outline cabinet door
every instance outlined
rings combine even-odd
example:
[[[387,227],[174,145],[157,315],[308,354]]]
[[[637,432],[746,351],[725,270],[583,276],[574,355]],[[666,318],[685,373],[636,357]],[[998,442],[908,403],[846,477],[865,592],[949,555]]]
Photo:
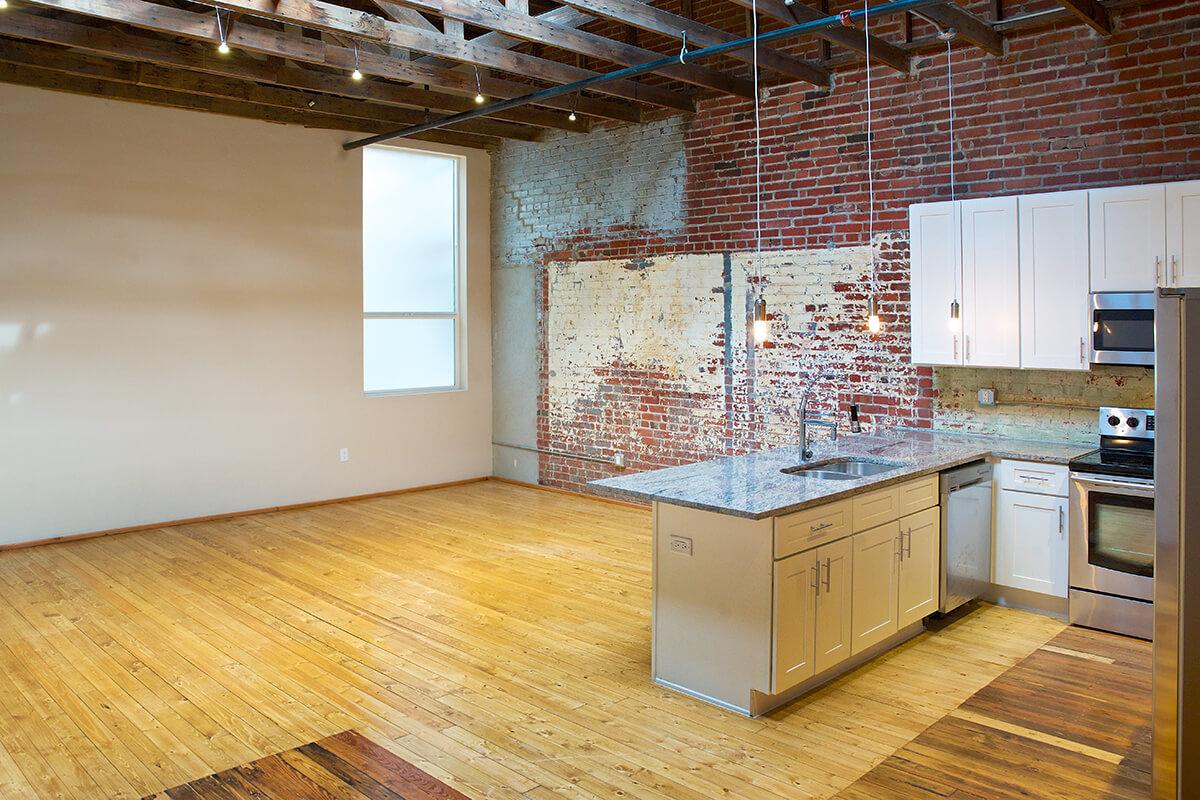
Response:
[[[1018,205],[1016,196],[962,201],[961,205],[962,229],[962,293],[963,363],[974,366],[1016,368],[1020,366],[1020,332],[1018,226]]]
[[[1200,287],[1200,180],[1169,184],[1165,186],[1166,208],[1167,262],[1165,271],[1168,285],[1175,287]]]
[[[902,628],[937,611],[939,607],[941,542],[940,529],[940,507],[934,507],[900,519],[901,546],[898,567],[898,627]]]
[[[1090,283],[1092,292],[1115,292],[1152,291],[1162,275],[1165,262],[1165,198],[1163,185],[1143,185],[1089,190],[1090,243]]]
[[[1086,345],[1089,329],[1088,207],[1086,190],[1018,197],[1020,268],[1021,366],[1025,368],[1087,370],[1089,365]]]
[[[1067,597],[1068,562],[1067,557],[1067,500],[1061,497],[1031,494],[1009,490],[1000,490],[996,527],[995,564],[995,583],[1058,597]]]
[[[855,535],[852,540],[852,622],[851,629],[853,654],[857,654],[897,632],[897,557],[900,529],[898,520]]]
[[[812,549],[774,563],[773,642],[772,693],[777,694],[790,688],[815,674],[814,644],[815,622],[815,604],[817,585],[817,551]]]
[[[913,204],[909,209],[910,222],[911,276],[910,282],[912,363],[954,365],[962,363],[962,353],[958,338],[959,332],[950,326],[950,303],[956,299],[961,280],[960,208],[957,202]]]
[[[818,673],[836,665],[851,655],[851,583],[852,539],[846,538],[822,547],[817,551],[817,565],[819,585],[816,595],[815,655],[816,669]]]

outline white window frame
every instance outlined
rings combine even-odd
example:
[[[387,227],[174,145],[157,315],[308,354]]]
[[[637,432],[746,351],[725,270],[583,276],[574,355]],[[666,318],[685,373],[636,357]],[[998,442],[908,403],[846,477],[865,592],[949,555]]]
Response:
[[[449,312],[362,312],[363,321],[371,319],[451,319],[454,323],[454,382],[450,385],[396,389],[362,390],[365,397],[378,397],[433,394],[465,391],[467,387],[466,372],[466,329],[464,309],[466,304],[466,185],[467,161],[465,156],[420,148],[406,148],[389,145],[372,145],[371,147],[386,147],[452,160],[454,164],[454,205],[455,209],[453,250],[454,262],[453,280],[455,308]],[[360,365],[363,369],[361,382],[365,385],[365,341],[359,333],[363,350]],[[360,264],[360,273],[365,272],[365,264]],[[365,226],[361,234],[366,235]],[[364,302],[360,293],[360,304]]]

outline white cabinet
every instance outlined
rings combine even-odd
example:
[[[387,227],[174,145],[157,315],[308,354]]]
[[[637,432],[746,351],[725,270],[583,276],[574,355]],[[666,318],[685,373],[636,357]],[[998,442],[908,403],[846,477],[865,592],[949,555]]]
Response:
[[[1068,470],[1064,466],[1020,462],[1004,460],[997,471],[998,489],[996,500],[994,579],[995,584],[1066,598],[1068,582]]]
[[[1152,291],[1164,274],[1163,267],[1166,262],[1165,225],[1165,198],[1163,185],[1145,185],[1089,190],[1090,246],[1090,284],[1092,292],[1119,292]]]
[[[911,280],[910,285],[912,362],[920,364],[962,364],[962,355],[958,330],[950,326],[951,302],[958,298],[961,270],[961,242],[960,203],[947,201],[910,205]]]
[[[1165,185],[1166,231],[1167,258],[1164,269],[1165,284],[1174,287],[1200,287],[1200,181],[1189,181]]]
[[[1088,370],[1087,338],[1089,330],[1088,287],[1089,283],[1088,194],[1085,190],[1018,197],[1021,331],[1021,366],[1025,368],[1076,370]]]
[[[963,364],[971,366],[1020,368],[1020,328],[1018,238],[1018,204],[1016,196],[962,201],[961,207],[962,275],[961,282],[962,292],[961,315]]]

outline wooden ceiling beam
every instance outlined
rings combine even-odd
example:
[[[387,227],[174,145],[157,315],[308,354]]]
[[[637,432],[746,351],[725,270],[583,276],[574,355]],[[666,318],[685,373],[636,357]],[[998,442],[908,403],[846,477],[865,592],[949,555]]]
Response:
[[[597,18],[567,6],[562,6],[535,16],[536,19],[566,27],[579,28]],[[496,31],[488,31],[472,39],[477,43],[510,50],[525,41]],[[394,3],[378,4],[385,15],[391,16],[389,9],[396,12],[406,12],[424,19],[420,14],[411,9],[398,6]],[[416,61],[444,66],[456,66],[456,62],[451,62],[436,56],[420,56]],[[396,21],[404,22],[396,17],[390,17]]]
[[[561,26],[514,11],[496,3],[472,0],[373,0],[380,7],[400,5],[407,6],[515,37],[527,41],[547,45],[600,59],[624,66],[629,66],[661,59],[664,54],[566,26]],[[713,68],[696,64],[676,64],[655,71],[660,74],[680,81],[749,99],[754,97],[752,82],[730,75]]]
[[[231,2],[224,0],[206,0],[206,3],[235,12],[243,12],[259,17],[294,23],[296,15],[302,15],[306,20],[305,27],[335,33],[348,34],[357,38],[380,41],[387,40],[385,20],[378,16],[361,11],[315,0],[289,0],[285,3],[274,0],[238,0]]]
[[[824,18],[827,14],[798,0],[789,6],[782,0],[757,0],[758,12],[770,18],[789,25]],[[910,67],[908,54],[901,48],[872,34],[870,42],[872,59],[907,75]],[[812,35],[865,55],[866,47],[866,36],[861,28],[832,27],[814,31]],[[752,0],[733,0],[736,4],[748,9],[752,7]]]
[[[954,28],[964,40],[982,49],[992,55],[1000,56],[1004,53],[1003,38],[1000,33],[993,29],[990,24],[952,1],[942,4],[931,5],[921,9],[917,16],[924,16],[938,24],[943,28]]]
[[[82,50],[106,57],[150,63],[342,97],[388,106],[458,112],[477,107],[472,100],[462,96],[431,92],[382,80],[349,81],[342,76],[305,69],[288,64],[281,58],[255,59],[235,53],[220,57],[209,48],[193,46],[146,35],[140,36],[112,29],[87,26],[21,11],[12,11],[0,16],[0,34]],[[586,132],[586,123],[570,121],[561,113],[528,108],[511,110],[494,115],[493,119],[516,123],[512,128],[523,138],[528,126]]]
[[[197,13],[137,0],[26,0],[31,4],[176,36],[212,43],[218,41],[215,18],[212,13]],[[278,31],[243,23],[227,38],[231,47],[341,70],[347,73],[355,67],[355,54],[351,48],[341,47],[316,39],[292,36],[285,31]],[[437,68],[370,52],[360,52],[358,56],[359,67],[364,74],[460,92],[467,96],[473,96],[477,88],[472,77],[456,71]],[[588,97],[567,98],[548,98],[538,105],[617,121],[636,122],[642,120],[638,107]],[[491,97],[508,98],[523,96],[538,88],[529,84],[486,77],[483,82],[483,91]]]
[[[107,81],[131,84],[146,88],[241,101],[257,105],[330,115],[347,119],[378,123],[420,124],[426,116],[418,111],[378,105],[316,93],[261,85],[252,81],[174,69],[139,62],[117,61],[67,51],[59,47],[0,39],[0,61]],[[514,138],[534,141],[539,136],[536,130],[483,119],[478,126],[460,125],[461,132],[494,138]]]
[[[704,47],[725,43],[737,39],[736,35],[657,8],[637,0],[561,0],[564,4],[574,9],[680,40],[685,30],[689,45]],[[831,81],[828,71],[816,64],[781,53],[771,48],[759,47],[759,65],[779,73],[826,88]],[[752,62],[749,48],[728,54],[746,63]]]
[[[1108,36],[1114,31],[1110,11],[1095,0],[1058,0],[1062,5],[1101,35]]]
[[[597,73],[567,64],[527,54],[476,44],[471,41],[408,26],[378,17],[373,17],[383,26],[384,36],[382,41],[390,45],[449,58],[481,67],[488,67],[553,83],[564,84],[595,76]],[[272,18],[308,27],[323,23],[341,7],[319,0],[220,0],[223,7],[255,14],[263,4],[273,5]],[[646,103],[670,109],[691,112],[695,110],[695,101],[690,96],[662,87],[618,79],[598,86],[595,91],[639,103]]]
[[[187,109],[274,123],[297,125],[309,128],[367,133],[382,132],[389,127],[386,123],[378,123],[310,111],[302,111],[258,105],[240,100],[194,95],[75,75],[15,63],[0,63],[0,82],[50,90],[180,109]],[[415,137],[435,142],[475,148],[483,148],[494,144],[499,140],[450,131],[437,131]]]

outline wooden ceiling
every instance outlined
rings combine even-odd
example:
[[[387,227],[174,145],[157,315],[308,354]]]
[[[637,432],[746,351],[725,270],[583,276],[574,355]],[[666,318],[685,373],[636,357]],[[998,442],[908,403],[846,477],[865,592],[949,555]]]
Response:
[[[510,98],[669,55],[685,41],[691,49],[727,42],[747,34],[699,23],[691,15],[692,0],[680,0],[677,14],[637,0],[559,0],[532,8],[525,0],[375,0],[213,0],[212,4],[170,0],[10,0],[0,12],[0,81],[305,126],[374,134],[473,109],[477,92],[490,99]],[[549,129],[585,133],[597,121],[636,122],[666,113],[693,113],[698,100],[719,95],[753,98],[748,49],[716,64],[672,64],[643,79],[614,80],[575,95],[554,97],[419,135],[423,139],[481,148],[502,139],[539,140]],[[920,17],[958,32],[955,44],[993,55],[1003,54],[1006,34],[1075,20],[1105,35],[1112,32],[1111,10],[1134,0],[1059,0],[1062,6],[1005,18],[998,0],[994,0],[987,19],[949,0],[922,8]],[[808,58],[774,47],[759,48],[762,79],[770,85],[800,83],[827,89],[834,71],[861,65],[867,37],[855,27],[834,27],[813,34],[825,43]],[[871,34],[872,63],[906,73],[915,54],[944,45],[931,34],[914,37],[911,17],[882,35]],[[828,0],[757,1],[763,25],[789,25],[827,16]],[[752,0],[723,0],[750,9]],[[231,52],[216,50],[223,36]],[[638,38],[655,42],[658,49],[646,48]]]

